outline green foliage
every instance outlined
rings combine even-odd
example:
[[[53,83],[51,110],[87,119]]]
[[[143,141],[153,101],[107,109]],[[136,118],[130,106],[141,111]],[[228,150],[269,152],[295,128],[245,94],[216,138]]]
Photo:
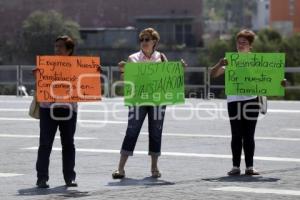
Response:
[[[8,60],[11,61],[13,60],[12,56],[13,56],[17,49],[16,45],[15,45],[16,43],[11,40],[7,39],[8,38],[1,37],[0,40],[0,65],[6,63],[4,62]]]
[[[287,38],[284,39],[281,46],[281,51],[286,53],[286,62],[287,66],[300,66],[300,34],[296,34],[291,37]]]
[[[0,95],[15,95],[16,93],[16,86],[14,85],[0,85]]]
[[[69,20],[65,20],[62,15],[55,11],[51,11],[47,12],[36,11],[31,14],[23,23],[22,30],[22,43],[24,47],[23,49],[28,55],[34,59],[36,55],[40,55],[51,54],[53,53],[53,44],[58,35],[68,35],[72,37],[75,41],[80,42],[79,25],[75,22]]]
[[[296,66],[300,66],[300,34],[296,34],[290,37],[284,38],[280,35],[280,33],[274,30],[270,29],[264,29],[259,31],[253,45],[253,52],[282,52],[286,53],[286,65],[290,67]],[[200,64],[212,65],[225,55],[225,52],[235,51],[235,39],[236,31],[234,31],[230,40],[217,40],[208,45],[207,50],[202,51],[206,53],[205,59],[200,58]]]
[[[253,51],[258,52],[280,52],[280,47],[282,44],[282,38],[279,32],[276,31],[271,29],[263,29],[257,33],[257,37],[253,45]]]

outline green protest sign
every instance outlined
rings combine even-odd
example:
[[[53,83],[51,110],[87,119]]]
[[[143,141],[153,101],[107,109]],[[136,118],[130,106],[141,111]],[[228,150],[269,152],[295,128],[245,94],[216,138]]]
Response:
[[[124,87],[124,91],[125,105],[129,106],[136,105],[166,105],[184,103],[185,100],[184,95],[184,70],[182,66],[181,62],[167,62],[149,63],[145,62],[143,63],[127,63],[125,67]]]
[[[225,89],[226,95],[241,95],[276,96],[284,96],[284,89],[281,85],[281,81],[284,79],[285,53],[226,53],[226,58],[228,62],[228,66],[226,66],[225,75]]]

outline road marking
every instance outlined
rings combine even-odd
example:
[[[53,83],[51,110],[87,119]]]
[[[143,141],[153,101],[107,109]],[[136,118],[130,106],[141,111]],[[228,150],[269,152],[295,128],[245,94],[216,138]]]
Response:
[[[126,112],[127,110],[122,109],[124,110],[83,110],[79,109],[78,112],[85,113],[107,113],[122,112]],[[9,108],[0,108],[0,111],[5,112],[28,112],[28,109],[23,109],[19,108],[21,109]]]
[[[300,128],[286,128],[281,130],[288,131],[293,131],[300,132]]]
[[[199,108],[195,107],[197,108],[191,107],[169,107],[171,108],[167,108],[167,110],[183,110],[200,111],[222,111],[224,112],[228,110],[225,108]],[[278,109],[268,109],[268,113],[300,113],[300,110],[294,110]]]
[[[0,137],[5,138],[39,138],[39,135],[26,135],[10,134],[0,134]],[[74,137],[75,140],[95,140],[99,138],[89,137]],[[56,136],[55,139],[60,139],[60,137],[58,136]]]
[[[101,120],[77,120],[77,122],[82,123],[98,123],[115,124],[125,124],[128,122],[126,121],[117,121]],[[6,118],[2,117],[1,116],[0,121],[34,121],[38,122],[39,120],[31,118]]]
[[[232,159],[232,155],[211,154],[205,154],[191,153],[171,152],[162,152],[162,155],[167,156],[187,157],[209,158],[217,158]],[[286,162],[300,162],[300,158],[292,158],[272,157],[254,157],[255,160],[269,161]],[[115,154],[115,153],[119,154],[120,150],[100,149],[92,149],[80,148],[76,148],[77,153],[78,152],[82,152],[101,153],[111,153]],[[148,155],[148,151],[134,151],[135,154],[142,155]],[[39,148],[37,147],[30,147],[28,148],[23,148],[21,149],[28,150],[36,150]],[[51,150],[57,151],[61,151],[61,148],[57,148],[55,147]],[[244,159],[243,155],[241,159]]]
[[[163,136],[167,136],[184,137],[191,137],[208,138],[231,138],[231,136],[227,135],[217,135],[199,134],[189,134],[171,133],[162,133]],[[260,140],[270,140],[287,141],[300,141],[300,138],[292,138],[274,137],[255,137],[255,139]],[[142,132],[139,134],[144,135],[148,135],[148,132]],[[123,134],[124,136],[124,133],[120,133]]]
[[[287,190],[277,189],[261,188],[257,188],[239,187],[222,187],[220,188],[214,188],[210,190],[214,190],[217,191],[234,192],[241,192],[248,193],[265,194],[272,194],[283,195],[300,196],[300,191],[298,190]]]
[[[167,112],[173,110],[192,111],[216,111],[227,112],[227,109],[225,108],[210,108],[184,107],[168,107],[167,110]],[[111,110],[111,108],[108,108],[108,110],[99,110],[79,109],[79,112],[86,113],[110,113],[121,112],[125,112],[129,111],[127,109],[123,109]],[[295,110],[277,109],[268,109],[268,112],[271,113],[300,113],[300,110]],[[9,112],[26,112],[29,110],[20,108],[19,109],[13,108],[0,108],[0,111]],[[101,105],[101,108],[103,108],[103,105]],[[90,104],[93,105],[98,105],[96,104]]]
[[[0,103],[6,103],[10,104],[17,103],[24,103],[28,104],[26,103],[30,104],[32,100],[33,99],[29,100],[20,100],[22,101],[14,100],[0,100]]]
[[[25,174],[21,174],[9,173],[0,173],[0,177],[12,177],[24,175]]]
[[[125,109],[121,110],[85,110],[87,109],[83,110],[79,109],[78,112],[85,113],[109,113],[122,112],[126,112],[129,110],[123,110]]]
[[[124,101],[123,99],[119,98],[102,98],[102,101],[94,102],[85,102],[81,104],[88,105],[97,105],[105,103],[114,103],[118,102],[123,103]],[[20,99],[17,97],[15,98],[13,98],[9,100],[0,100],[0,103],[6,103],[10,104],[17,103],[24,104],[22,103],[30,104],[32,100],[32,97]],[[5,95],[1,95],[1,97],[5,97],[3,98],[10,99],[3,96]],[[10,97],[12,97],[11,95]],[[17,100],[18,99],[20,100]]]
[[[278,109],[268,109],[268,112],[273,113],[300,113],[300,110],[292,110]]]
[[[21,112],[30,111],[27,109],[22,109],[8,108],[0,108],[0,111],[5,112]]]

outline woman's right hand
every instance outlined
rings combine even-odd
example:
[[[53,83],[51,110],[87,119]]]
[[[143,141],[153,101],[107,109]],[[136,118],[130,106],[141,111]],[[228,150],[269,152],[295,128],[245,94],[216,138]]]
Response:
[[[210,69],[210,73],[213,78],[216,78],[223,74],[224,74],[225,70],[226,69],[222,67],[228,65],[228,60],[227,62],[226,58],[223,58],[221,59],[211,68]]]
[[[223,59],[220,59],[218,63],[218,67],[222,67],[228,65],[228,62],[226,58],[221,58]]]
[[[119,68],[120,72],[120,73],[124,73],[124,71],[126,63],[125,61],[122,61],[118,63]]]
[[[37,76],[37,72],[40,70],[38,68],[34,68],[32,71],[33,76],[36,77]]]

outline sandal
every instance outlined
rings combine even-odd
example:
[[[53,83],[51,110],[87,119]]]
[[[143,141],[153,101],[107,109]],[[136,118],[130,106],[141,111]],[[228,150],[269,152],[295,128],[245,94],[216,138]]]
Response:
[[[161,174],[158,169],[153,170],[151,171],[152,175],[151,177],[154,178],[160,178],[161,176]]]
[[[115,179],[123,179],[125,176],[125,171],[122,173],[121,174],[119,170],[117,170],[112,173],[112,178]]]

